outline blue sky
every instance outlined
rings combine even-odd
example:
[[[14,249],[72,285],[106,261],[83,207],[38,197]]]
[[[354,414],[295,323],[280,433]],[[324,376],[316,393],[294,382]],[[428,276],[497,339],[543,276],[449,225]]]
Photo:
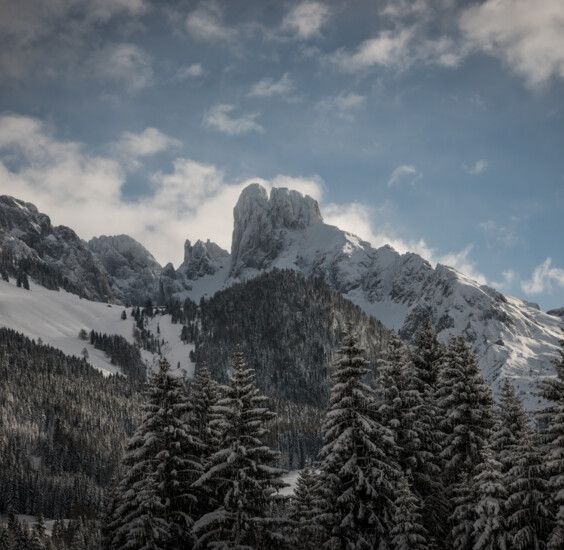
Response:
[[[564,3],[559,0],[488,0],[484,2],[457,2],[453,0],[373,1],[250,1],[152,2],[148,0],[10,0],[0,3],[0,191],[32,201],[56,222],[72,226],[84,239],[100,233],[129,233],[148,247],[160,261],[179,263],[184,239],[211,238],[227,248],[231,242],[231,210],[241,188],[251,181],[293,187],[317,197],[327,220],[379,245],[389,242],[401,251],[413,250],[433,261],[450,264],[482,281],[547,308],[564,305]]]

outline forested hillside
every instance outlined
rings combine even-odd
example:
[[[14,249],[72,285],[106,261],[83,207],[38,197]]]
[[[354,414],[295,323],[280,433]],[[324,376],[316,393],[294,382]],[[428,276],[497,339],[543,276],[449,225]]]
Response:
[[[367,355],[373,369],[391,333],[383,325],[336,292],[331,291],[325,282],[317,279],[308,279],[293,270],[273,270],[254,279],[235,285],[215,294],[211,299],[201,301],[198,308],[185,306],[187,329],[186,337],[193,339],[195,346],[194,358],[198,366],[207,365],[213,377],[225,383],[229,373],[230,357],[235,349],[241,351],[256,371],[258,386],[270,399],[278,415],[277,425],[273,433],[273,444],[283,452],[283,465],[290,468],[303,467],[305,460],[316,456],[320,443],[319,428],[324,409],[327,405],[329,388],[329,370],[343,332],[348,322],[353,325],[367,351]]]
[[[2,328],[0,332],[0,454],[2,467],[0,471],[0,514],[11,510],[26,514],[43,513],[47,518],[89,516],[97,514],[103,497],[103,488],[109,484],[121,457],[124,443],[139,420],[139,396],[128,379],[122,376],[105,376],[81,358],[67,356],[58,350],[29,339],[11,330]]]

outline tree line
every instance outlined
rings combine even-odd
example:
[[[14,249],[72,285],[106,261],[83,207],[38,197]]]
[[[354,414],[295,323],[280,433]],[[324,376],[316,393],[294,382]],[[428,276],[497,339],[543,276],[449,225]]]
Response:
[[[564,342],[555,377],[542,384],[543,396],[552,403],[543,413],[542,429],[535,429],[509,381],[505,382],[497,405],[465,340],[453,337],[446,346],[440,345],[428,321],[418,329],[413,349],[407,350],[396,336],[389,340],[385,354],[374,369],[366,357],[366,352],[352,328],[346,331],[331,377],[330,399],[322,427],[323,444],[316,461],[301,471],[293,498],[281,497],[283,482],[277,452],[266,444],[274,415],[256,386],[255,373],[240,351],[233,353],[228,384],[218,385],[204,366],[198,369],[188,389],[164,361],[150,380],[142,422],[127,447],[121,477],[112,494],[104,522],[102,544],[105,550],[197,548],[277,549],[298,548],[421,550],[427,549],[480,550],[563,549],[564,538]]]

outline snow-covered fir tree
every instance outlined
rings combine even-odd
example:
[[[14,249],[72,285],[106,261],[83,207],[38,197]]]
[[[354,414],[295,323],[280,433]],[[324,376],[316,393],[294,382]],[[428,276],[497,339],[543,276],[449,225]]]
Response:
[[[220,397],[220,385],[210,377],[210,373],[206,366],[202,365],[197,368],[189,387],[190,411],[187,421],[187,428],[190,434],[201,442],[198,456],[193,458],[198,459],[203,474],[209,464],[212,456],[219,450],[221,418],[215,408]],[[196,490],[197,496],[197,515],[201,516],[213,510],[217,503],[213,495],[201,488]]]
[[[423,470],[426,464],[432,460],[432,455],[425,450],[421,449],[424,428],[429,428],[428,423],[423,424],[419,415],[423,406],[422,396],[409,378],[412,372],[408,372],[408,360],[407,351],[395,333],[389,340],[387,352],[378,367],[377,395],[378,399],[378,415],[382,423],[388,427],[394,436],[398,453],[397,460],[403,471],[410,475],[415,471]]]
[[[276,548],[282,538],[278,531],[277,519],[270,514],[273,496],[285,485],[281,478],[282,471],[274,466],[279,455],[265,444],[269,424],[275,416],[265,404],[266,400],[256,387],[254,369],[247,365],[241,353],[235,352],[232,359],[232,374],[229,385],[223,389],[223,396],[213,408],[218,417],[215,427],[221,431],[220,448],[211,457],[206,470],[195,485],[214,495],[219,507],[199,518],[194,527],[198,548]]]
[[[442,345],[439,341],[429,318],[425,317],[419,325],[415,333],[413,346],[410,353],[411,360],[418,374],[418,379],[420,384],[419,388],[422,393],[426,393],[429,391],[434,391],[437,385],[441,363],[444,355],[444,349]]]
[[[553,504],[555,508],[555,526],[550,536],[548,546],[549,550],[558,550],[564,548],[564,335],[561,341],[560,358],[554,364],[557,377],[545,380],[543,384],[543,397],[553,403],[547,410],[543,419],[548,423],[543,435],[543,441],[546,445],[547,455],[546,466],[550,476],[550,491]]]
[[[147,401],[144,406],[145,417],[128,445],[123,463],[124,475],[118,487],[113,519],[109,529],[112,533],[111,548],[118,550],[129,548],[144,549],[164,549],[177,548],[192,544],[192,530],[195,496],[191,485],[202,473],[200,462],[197,458],[201,449],[201,442],[188,432],[185,421],[189,406],[183,380],[171,372],[167,361],[162,358],[158,372],[150,378],[147,391]]]
[[[475,468],[481,461],[481,451],[488,443],[493,425],[493,414],[492,410],[493,400],[490,389],[484,380],[473,354],[462,337],[455,337],[450,340],[439,378],[439,386],[437,391],[438,403],[441,413],[442,429],[445,433],[441,457],[445,460],[446,478],[448,483],[458,483],[463,473],[473,476]]]
[[[429,549],[427,532],[422,524],[419,503],[417,498],[413,493],[407,478],[403,476],[398,486],[395,504],[396,508],[394,518],[394,525],[391,532],[392,546],[393,550],[425,550]]]
[[[191,410],[190,411],[190,430],[197,433],[202,444],[201,453],[204,457],[211,457],[218,449],[220,434],[213,424],[217,417],[217,413],[214,409],[220,397],[220,388],[218,383],[212,378],[208,369],[204,364],[196,369],[194,376],[190,384],[190,391],[189,391]]]
[[[407,367],[407,377],[409,385],[418,391],[421,399],[415,411],[419,429],[420,446],[418,452],[425,459],[419,462],[419,468],[412,470],[413,488],[421,502],[423,523],[431,540],[440,547],[448,532],[448,526],[444,519],[450,515],[450,504],[441,478],[442,466],[440,455],[443,436],[440,427],[442,423],[440,417],[441,410],[437,405],[436,391],[440,367],[445,350],[438,340],[429,318],[425,318],[420,324],[414,336],[414,344],[410,351],[410,361]]]
[[[527,416],[524,410],[521,402],[509,380],[505,379],[501,385],[500,395],[495,417],[496,419],[494,431],[492,437],[492,448],[501,463],[501,470],[503,474],[506,474],[512,466],[513,458],[513,453],[517,445],[521,443],[524,436],[527,432],[528,428],[528,423]]]
[[[323,531],[316,521],[319,512],[317,496],[318,484],[317,474],[307,465],[299,474],[291,501],[289,517],[291,522],[290,527],[294,545],[305,550],[313,550],[318,548],[322,538]]]
[[[507,524],[509,532],[509,549],[514,550],[544,550],[551,528],[551,516],[548,504],[549,496],[547,476],[545,466],[545,458],[535,441],[536,436],[529,430],[516,447],[513,453],[513,465],[506,475],[507,481]]]
[[[472,481],[464,470],[459,477],[457,483],[451,487],[453,510],[450,519],[451,529],[447,547],[451,550],[473,550],[473,540],[474,524],[476,519],[475,510],[475,496]]]
[[[506,493],[501,463],[496,459],[492,450],[487,447],[482,452],[482,460],[474,480],[474,492],[476,500],[474,530],[474,543],[473,550],[509,550],[508,537],[505,516],[505,503]]]
[[[326,530],[325,547],[333,549],[350,548],[359,549],[384,548],[390,546],[394,514],[394,490],[400,475],[399,468],[393,458],[398,453],[394,448],[393,433],[378,421],[374,391],[362,381],[369,371],[365,353],[350,326],[344,337],[337,361],[331,376],[332,385],[329,409],[323,426],[324,444],[320,453],[320,521]]]

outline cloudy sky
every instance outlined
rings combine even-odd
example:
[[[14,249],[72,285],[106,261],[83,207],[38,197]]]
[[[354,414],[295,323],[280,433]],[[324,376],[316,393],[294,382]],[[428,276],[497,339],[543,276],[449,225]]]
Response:
[[[183,239],[211,238],[228,249],[231,241],[232,208],[241,189],[251,181],[296,188],[319,199],[325,219],[379,245],[389,242],[400,251],[414,250],[434,262],[447,263],[495,287],[549,307],[564,306],[564,2],[560,0],[488,0],[481,2],[446,0],[345,1],[239,0],[166,1],[136,0],[3,0],[0,4],[0,191],[31,201],[58,223],[70,225],[85,239],[97,234],[127,233],[139,239],[161,262],[181,260]]]

